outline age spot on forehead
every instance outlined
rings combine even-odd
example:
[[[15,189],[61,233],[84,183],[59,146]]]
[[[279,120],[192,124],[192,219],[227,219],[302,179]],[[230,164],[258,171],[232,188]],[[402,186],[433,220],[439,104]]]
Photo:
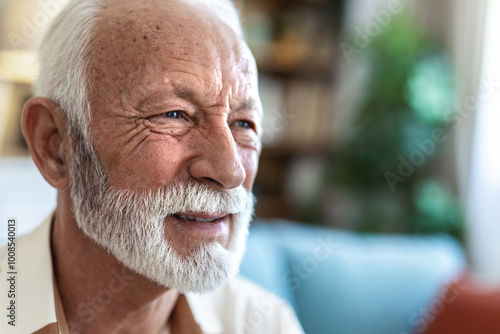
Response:
[[[191,66],[189,70],[204,69],[201,74],[208,73],[208,69],[216,69],[214,63],[229,68],[224,78],[229,78],[232,73],[253,74],[252,60],[248,59],[245,46],[241,44],[229,27],[220,23],[218,18],[195,10],[190,6],[179,4],[179,6],[154,9],[142,5],[134,0],[108,0],[114,6],[101,14],[102,19],[96,31],[97,48],[93,62],[97,69],[94,78],[102,72],[107,74],[107,80],[99,83],[101,88],[105,86],[109,89],[100,91],[111,91],[117,96],[124,88],[117,88],[115,83],[119,80],[128,81],[126,89],[133,89],[128,85],[134,81],[133,85],[142,84],[143,77],[150,77],[163,71],[167,72],[176,66]],[[205,79],[219,78],[220,71]],[[99,49],[105,44],[104,50]],[[144,0],[148,2],[157,0]]]

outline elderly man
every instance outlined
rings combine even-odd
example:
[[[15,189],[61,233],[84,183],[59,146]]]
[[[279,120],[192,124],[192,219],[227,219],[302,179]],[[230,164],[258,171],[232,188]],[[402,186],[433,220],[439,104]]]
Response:
[[[35,86],[35,96],[24,106],[22,126],[33,159],[45,179],[58,190],[57,207],[52,215],[32,233],[17,240],[17,269],[15,316],[2,320],[1,333],[303,333],[291,308],[271,294],[236,275],[243,252],[254,201],[251,191],[259,159],[262,109],[257,90],[257,74],[254,58],[243,40],[237,12],[229,1],[169,0],[76,0],[71,2],[54,21],[40,49],[41,72]],[[1,250],[2,302],[10,285],[5,248]]]

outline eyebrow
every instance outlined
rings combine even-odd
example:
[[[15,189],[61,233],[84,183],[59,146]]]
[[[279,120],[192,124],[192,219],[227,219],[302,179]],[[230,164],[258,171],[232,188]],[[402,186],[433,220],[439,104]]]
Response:
[[[200,100],[197,92],[194,91],[184,87],[180,88],[176,87],[178,88],[174,88],[176,94],[179,98],[193,100]],[[249,98],[242,101],[235,110],[252,109],[254,108],[256,104],[254,99],[253,98]]]
[[[184,88],[180,88],[182,89],[175,89],[176,93],[176,94],[179,98],[192,100],[197,98],[197,93],[191,90]]]
[[[254,109],[256,104],[254,99],[253,98],[249,98],[241,102],[237,109],[237,110],[246,109]]]
[[[164,104],[165,98],[165,91],[158,91],[149,96],[144,98],[138,103],[136,108],[139,110],[147,110],[156,108],[160,107]],[[172,87],[172,92],[175,97],[182,99],[189,100],[192,102],[201,101],[202,99],[199,93],[195,91],[185,87],[176,87]],[[236,108],[231,110],[237,111],[240,110],[251,110],[256,109],[256,102],[254,98],[249,97],[249,98],[243,100]]]
[[[161,89],[157,91],[152,92],[140,99],[139,103],[137,103],[136,109],[141,111],[154,109],[159,108],[165,105],[166,95],[169,95],[173,93],[173,96],[183,99],[187,99],[192,100],[196,98],[196,93],[190,90],[184,89],[180,90],[173,88],[171,92],[166,92],[165,90]]]

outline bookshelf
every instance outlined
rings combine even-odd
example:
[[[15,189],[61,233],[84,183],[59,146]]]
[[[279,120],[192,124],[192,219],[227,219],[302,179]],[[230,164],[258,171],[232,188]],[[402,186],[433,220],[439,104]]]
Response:
[[[247,0],[240,3],[243,24],[248,44],[256,58],[259,74],[259,86],[265,114],[263,124],[263,149],[254,190],[258,198],[256,209],[256,216],[264,218],[284,218],[298,220],[303,220],[309,198],[301,193],[312,193],[313,189],[301,191],[295,184],[313,187],[322,177],[321,173],[325,157],[331,152],[336,140],[332,132],[335,111],[333,106],[336,77],[336,67],[339,55],[339,38],[344,2],[337,0],[277,0],[273,1],[255,0]],[[308,166],[305,172],[299,166]],[[307,175],[307,170],[316,175]]]

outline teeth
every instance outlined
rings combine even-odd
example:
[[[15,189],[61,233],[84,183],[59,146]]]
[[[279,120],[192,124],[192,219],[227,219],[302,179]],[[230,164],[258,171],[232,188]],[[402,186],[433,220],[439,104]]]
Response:
[[[191,221],[206,222],[213,222],[217,219],[206,219],[190,216],[185,216],[179,215],[180,218]]]

